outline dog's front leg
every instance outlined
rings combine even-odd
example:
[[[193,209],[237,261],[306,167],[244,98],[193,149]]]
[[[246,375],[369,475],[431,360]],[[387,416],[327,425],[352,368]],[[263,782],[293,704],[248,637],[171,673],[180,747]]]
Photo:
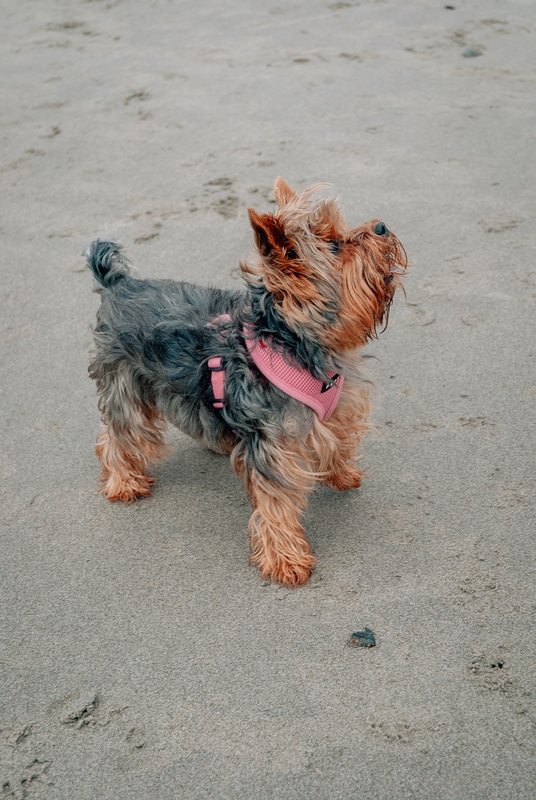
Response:
[[[329,420],[318,424],[317,429],[318,433],[322,432],[322,436],[317,436],[319,442],[326,442],[320,449],[321,458],[319,458],[320,471],[324,473],[320,483],[338,491],[344,491],[359,488],[364,475],[355,463],[359,458],[359,440],[369,431],[370,398],[368,389],[354,386],[347,382],[339,403]]]
[[[314,476],[303,467],[297,455],[291,449],[274,447],[273,461],[286,486],[269,479],[254,468],[250,470],[245,482],[250,493],[254,510],[249,523],[251,542],[251,563],[257,564],[263,578],[268,578],[287,587],[294,587],[307,582],[316,560],[312,554],[301,523],[301,516],[307,505],[307,498],[315,482]]]

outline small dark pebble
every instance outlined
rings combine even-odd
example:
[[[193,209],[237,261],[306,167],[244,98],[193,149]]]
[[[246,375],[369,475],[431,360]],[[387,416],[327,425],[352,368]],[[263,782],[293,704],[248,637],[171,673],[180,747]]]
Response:
[[[464,57],[469,58],[477,57],[482,55],[482,52],[478,50],[471,48],[467,48],[462,54]]]
[[[351,639],[351,644],[356,647],[361,647],[370,648],[376,645],[375,637],[373,631],[366,627],[363,631],[359,631],[352,634]]]
[[[444,8],[450,10],[455,10],[455,6],[451,5],[445,5]]]

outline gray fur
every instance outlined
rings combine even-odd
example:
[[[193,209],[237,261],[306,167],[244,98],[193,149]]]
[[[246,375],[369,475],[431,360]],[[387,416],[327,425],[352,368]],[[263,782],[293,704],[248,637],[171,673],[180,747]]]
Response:
[[[252,297],[246,292],[229,291],[167,280],[140,280],[133,277],[119,245],[113,241],[97,240],[86,251],[87,262],[97,281],[102,300],[94,333],[97,351],[90,364],[89,375],[96,380],[103,419],[117,429],[123,429],[133,423],[128,418],[133,409],[156,408],[166,419],[213,451],[225,452],[224,441],[234,444],[233,459],[242,458],[247,472],[251,466],[272,481],[286,486],[284,479],[272,466],[268,443],[279,439],[282,430],[302,436],[310,429],[314,411],[289,397],[267,381],[250,361],[242,335],[243,321],[251,318]],[[222,355],[226,367],[225,408],[214,410],[208,359],[215,355]],[[210,326],[210,322],[223,313],[233,317],[230,325]]]
[[[118,279],[127,275],[131,274],[131,266],[123,253],[121,245],[112,240],[103,240],[97,239],[84,252],[88,265],[92,272],[96,280],[101,286],[106,287],[111,285]]]

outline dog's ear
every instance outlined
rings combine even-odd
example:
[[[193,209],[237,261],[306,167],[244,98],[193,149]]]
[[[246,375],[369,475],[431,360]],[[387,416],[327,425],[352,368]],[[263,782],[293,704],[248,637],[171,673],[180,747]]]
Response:
[[[252,208],[248,208],[248,215],[254,232],[255,242],[260,254],[266,259],[270,259],[280,254],[284,248],[286,239],[281,223],[273,215],[265,213],[261,214],[257,212]]]
[[[312,277],[310,267],[300,259],[290,239],[286,236],[282,223],[277,217],[270,214],[260,214],[252,209],[247,209],[254,232],[256,245],[261,256],[260,273],[244,265],[242,267],[245,273],[260,274],[267,290],[275,295],[285,308],[285,313],[291,313],[292,308],[311,301],[322,303]]]
[[[279,176],[276,179],[274,183],[273,193],[277,202],[280,207],[289,203],[292,199],[296,197],[296,192],[285,182],[283,178]]]

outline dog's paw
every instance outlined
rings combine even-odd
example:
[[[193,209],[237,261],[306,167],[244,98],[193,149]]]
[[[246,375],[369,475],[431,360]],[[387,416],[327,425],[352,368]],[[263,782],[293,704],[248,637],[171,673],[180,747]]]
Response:
[[[307,583],[312,573],[312,569],[316,560],[311,554],[303,563],[287,562],[281,562],[276,565],[267,566],[261,570],[261,577],[264,579],[270,579],[274,582],[288,588],[293,588]]]
[[[363,473],[355,467],[349,466],[341,470],[332,473],[323,480],[322,479],[321,484],[337,491],[345,491],[359,488],[361,484],[363,476]]]
[[[151,496],[152,492],[151,487],[155,480],[147,476],[132,475],[128,476],[108,475],[103,475],[103,485],[100,491],[112,502],[117,501],[128,503],[140,498]]]

